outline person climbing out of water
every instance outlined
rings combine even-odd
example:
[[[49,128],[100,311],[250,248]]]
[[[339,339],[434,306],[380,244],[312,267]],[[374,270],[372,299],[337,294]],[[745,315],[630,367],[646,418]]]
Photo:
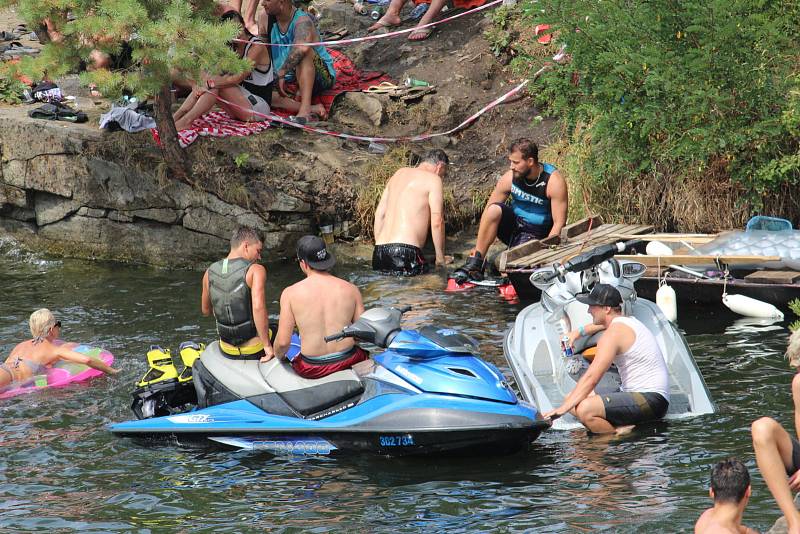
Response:
[[[233,233],[230,243],[230,251],[227,257],[212,264],[204,273],[202,281],[201,311],[204,316],[214,316],[220,341],[220,350],[231,358],[257,359],[267,361],[275,355],[269,333],[268,314],[266,304],[266,269],[257,262],[261,257],[263,243],[256,229],[240,225]]]
[[[714,502],[714,506],[706,510],[697,520],[694,530],[695,534],[756,534],[755,530],[742,525],[742,517],[751,495],[750,475],[746,466],[739,459],[731,458],[717,463],[711,470],[709,494]]]
[[[15,346],[4,363],[0,365],[0,390],[8,389],[12,385],[23,384],[31,380],[34,376],[46,373],[48,367],[60,360],[86,365],[110,375],[116,375],[120,371],[109,366],[101,360],[93,358],[66,348],[64,344],[56,343],[60,336],[61,330],[61,321],[56,319],[49,309],[43,308],[32,313],[29,319],[29,326],[33,339],[22,342]]]
[[[592,433],[624,433],[630,431],[635,424],[661,419],[667,412],[669,404],[669,375],[664,357],[654,336],[646,326],[635,318],[622,315],[622,298],[618,290],[612,285],[597,283],[590,293],[583,293],[576,296],[578,301],[588,305],[593,324],[583,328],[587,334],[605,330],[597,343],[596,354],[590,365],[571,392],[566,396],[560,406],[543,414],[546,419],[556,418],[570,412]],[[620,391],[594,395],[594,389],[613,362],[618,367],[621,384]]]
[[[447,154],[439,148],[427,153],[416,168],[402,167],[387,182],[375,212],[374,230],[375,244],[372,260],[373,270],[409,276],[422,274],[428,266],[420,248],[426,243],[429,223],[434,248],[436,265],[444,265],[447,260],[445,254],[445,227],[443,213],[443,189],[442,180],[446,174],[449,161]]]
[[[534,239],[541,239],[558,236],[566,223],[568,204],[568,188],[563,174],[552,165],[538,161],[538,145],[529,139],[521,137],[512,143],[509,150],[510,169],[502,175],[488,200],[480,220],[476,244],[465,264],[453,273],[453,278],[460,283],[470,280],[482,280],[486,262],[485,257],[490,247],[497,237],[510,248]],[[510,196],[511,204],[505,204]]]
[[[178,131],[189,128],[193,121],[212,109],[218,104],[233,118],[247,122],[265,121],[270,110],[274,81],[274,74],[268,48],[260,37],[250,34],[240,14],[235,11],[228,11],[219,18],[224,22],[232,21],[240,25],[241,31],[238,37],[238,41],[232,42],[231,46],[241,58],[248,58],[253,64],[252,70],[235,75],[207,76],[203,85],[192,85],[192,91],[172,117]],[[218,101],[218,97],[231,103]]]
[[[794,504],[792,492],[800,491],[800,442],[796,437],[791,435],[775,420],[769,417],[762,417],[751,424],[752,441],[757,465],[766,484],[787,522],[788,532],[792,534],[800,534],[800,514]],[[795,434],[800,439],[800,330],[795,330],[790,337],[786,353],[790,366],[796,369],[791,385],[794,414]]]
[[[289,117],[290,121],[303,125],[309,122],[327,119],[327,112],[323,105],[311,105],[312,97],[333,87],[336,77],[332,58],[324,46],[302,46],[303,43],[320,42],[319,33],[312,18],[304,11],[294,6],[292,0],[262,0],[266,14],[275,18],[271,27],[270,38],[271,43],[285,46],[273,46],[272,53],[277,82],[277,89],[281,99],[275,101],[274,106],[289,110],[296,114]],[[300,96],[299,103],[289,98],[285,84],[294,80],[297,84]]]
[[[316,236],[306,235],[299,240],[297,246],[297,258],[301,270],[307,278],[284,289],[280,299],[280,317],[275,343],[276,354],[282,358],[290,346],[292,334],[296,326],[301,342],[301,350],[291,363],[296,373],[306,378],[320,378],[350,367],[369,358],[369,354],[355,343],[351,337],[327,343],[324,336],[338,332],[358,319],[364,310],[361,293],[356,286],[333,275],[329,271],[335,264],[335,258],[322,239]]]

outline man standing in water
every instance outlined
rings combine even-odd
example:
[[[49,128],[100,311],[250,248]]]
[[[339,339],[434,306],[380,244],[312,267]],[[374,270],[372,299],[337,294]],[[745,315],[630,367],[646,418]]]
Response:
[[[497,237],[510,248],[531,240],[558,236],[566,223],[568,206],[568,190],[564,175],[551,164],[538,162],[538,145],[529,139],[521,138],[513,142],[509,150],[510,169],[499,179],[494,190],[488,200],[480,221],[476,246],[464,265],[453,273],[453,278],[460,283],[470,280],[482,280],[486,262],[485,257],[489,248]],[[505,204],[510,195],[511,205]]]
[[[654,336],[645,325],[635,318],[622,316],[622,299],[618,290],[612,285],[597,283],[589,294],[584,293],[576,296],[578,301],[588,305],[594,323],[582,329],[589,335],[605,329],[597,344],[597,352],[591,364],[559,407],[543,414],[546,419],[559,417],[571,411],[590,432],[596,433],[629,432],[635,424],[661,419],[666,413],[669,405],[669,375],[665,360]],[[599,394],[592,392],[612,363],[616,364],[621,381],[621,391]]]
[[[230,251],[227,257],[211,265],[204,274],[202,282],[201,311],[204,316],[214,315],[220,340],[220,350],[229,356],[266,361],[273,357],[274,353],[269,334],[268,317],[265,298],[266,269],[256,261],[260,260],[263,244],[261,238],[253,228],[242,226],[234,231],[230,244]]]
[[[327,249],[323,240],[316,236],[307,235],[298,240],[297,255],[299,265],[306,278],[286,288],[280,297],[280,318],[275,343],[275,353],[282,358],[290,346],[292,334],[296,326],[301,340],[301,351],[292,362],[293,369],[304,378],[320,378],[352,366],[367,359],[370,355],[348,338],[328,343],[323,339],[327,335],[338,332],[358,319],[364,310],[361,294],[356,286],[327,272],[335,265],[335,258]]]
[[[744,534],[755,534],[757,532],[741,524],[744,511],[751,495],[750,476],[746,466],[739,459],[732,458],[716,464],[711,473],[711,486],[708,492],[714,502],[714,506],[704,512],[696,522],[694,532],[698,534],[729,533]]]
[[[753,422],[751,426],[752,439],[757,465],[766,484],[784,516],[787,522],[787,529],[790,534],[800,534],[800,515],[794,503],[792,492],[800,491],[800,441],[794,437],[800,435],[800,330],[795,330],[790,337],[786,354],[789,359],[789,365],[797,370],[791,382],[791,389],[794,410],[795,436],[791,436],[775,419],[763,417]]]
[[[416,168],[403,167],[388,180],[376,210],[374,226],[375,246],[373,253],[372,264],[374,270],[409,276],[422,274],[427,267],[421,249],[427,239],[429,222],[434,247],[436,265],[444,265],[446,260],[444,252],[445,236],[443,209],[443,190],[442,179],[446,174],[449,161],[445,151],[439,149],[428,152]]]

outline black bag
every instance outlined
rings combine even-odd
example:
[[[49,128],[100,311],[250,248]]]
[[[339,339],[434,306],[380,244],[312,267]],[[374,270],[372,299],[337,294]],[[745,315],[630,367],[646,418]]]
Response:
[[[61,90],[56,84],[48,81],[42,81],[33,88],[31,92],[33,99],[42,102],[60,102],[63,97]]]
[[[55,103],[48,103],[29,111],[29,115],[31,118],[72,122],[79,123],[84,123],[88,121],[88,118],[84,112],[75,110],[66,105]]]

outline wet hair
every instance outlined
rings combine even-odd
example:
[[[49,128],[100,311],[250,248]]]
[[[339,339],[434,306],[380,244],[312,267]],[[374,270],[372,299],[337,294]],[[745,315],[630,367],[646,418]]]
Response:
[[[800,367],[800,327],[791,333],[788,344],[787,349],[785,354],[789,361],[789,365],[796,368]]]
[[[750,476],[747,467],[739,460],[735,458],[730,458],[716,464],[712,469],[711,474],[711,487],[714,493],[714,498],[715,502],[719,502],[740,503],[745,496],[747,489],[750,485]]]
[[[232,250],[240,246],[245,241],[253,243],[264,243],[258,232],[254,228],[246,226],[238,226],[233,233],[230,242],[230,246]]]
[[[509,149],[509,153],[512,153],[516,151],[520,152],[525,159],[532,158],[538,165],[538,144],[527,138],[519,138],[512,143]]]
[[[49,331],[56,323],[56,319],[50,310],[46,308],[36,310],[32,313],[29,319],[29,325],[31,333],[34,339],[42,339],[48,335]]]
[[[420,162],[436,165],[440,163],[444,165],[449,165],[449,159],[445,151],[441,149],[433,149],[426,153]]]

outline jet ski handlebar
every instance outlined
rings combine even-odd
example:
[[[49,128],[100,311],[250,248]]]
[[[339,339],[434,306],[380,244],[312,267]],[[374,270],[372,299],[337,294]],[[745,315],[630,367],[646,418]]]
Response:
[[[628,250],[641,243],[641,240],[629,240],[631,241],[613,243],[599,246],[585,253],[579,255],[562,264],[554,263],[552,272],[542,276],[539,280],[545,283],[549,282],[556,278],[563,281],[564,275],[568,272],[580,272],[591,268],[607,260],[611,259],[614,255]],[[619,264],[614,264],[615,273],[619,268]]]
[[[345,327],[339,332],[324,337],[325,342],[331,342],[350,337],[359,339],[385,348],[400,329],[400,320],[403,314],[411,310],[410,306],[403,307],[379,308],[373,308],[366,311],[352,324]]]

